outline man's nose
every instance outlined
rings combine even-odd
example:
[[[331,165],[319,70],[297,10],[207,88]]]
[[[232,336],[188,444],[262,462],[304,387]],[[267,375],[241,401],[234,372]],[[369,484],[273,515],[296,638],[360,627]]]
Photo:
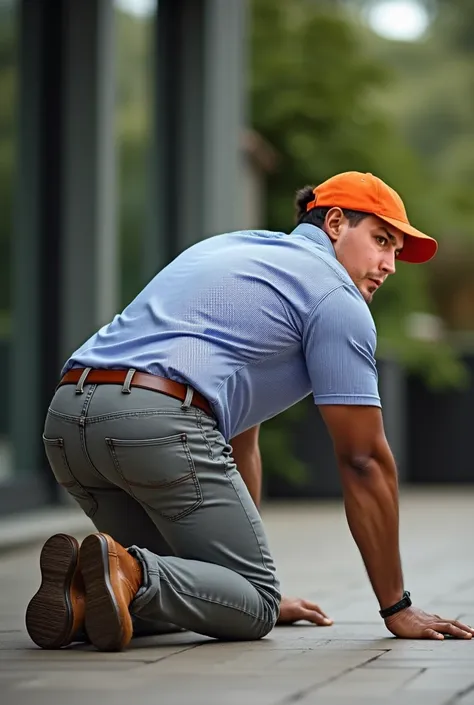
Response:
[[[394,274],[396,270],[395,253],[387,253],[384,258],[382,264],[382,269],[387,275]]]

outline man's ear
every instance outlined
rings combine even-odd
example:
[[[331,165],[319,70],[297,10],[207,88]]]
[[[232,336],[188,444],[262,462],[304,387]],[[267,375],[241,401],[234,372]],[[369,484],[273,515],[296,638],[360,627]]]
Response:
[[[325,219],[324,225],[324,229],[327,234],[334,243],[338,240],[345,217],[343,212],[341,208],[337,207],[332,207],[327,213]]]

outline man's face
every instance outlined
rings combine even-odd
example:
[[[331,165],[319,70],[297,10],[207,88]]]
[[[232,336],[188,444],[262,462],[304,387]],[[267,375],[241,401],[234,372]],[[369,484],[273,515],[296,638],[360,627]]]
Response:
[[[368,304],[372,301],[373,296],[389,275],[395,273],[395,260],[403,245],[404,236],[402,232],[373,215],[367,216],[352,228],[340,209],[334,208],[328,213],[325,224],[327,232],[333,243],[337,259],[344,267]]]

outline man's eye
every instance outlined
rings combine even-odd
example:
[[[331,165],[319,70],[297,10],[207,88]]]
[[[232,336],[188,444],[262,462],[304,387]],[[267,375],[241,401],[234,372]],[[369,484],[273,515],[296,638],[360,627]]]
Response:
[[[382,236],[377,236],[377,238],[376,238],[380,245],[386,245],[388,242],[387,238],[386,238]]]

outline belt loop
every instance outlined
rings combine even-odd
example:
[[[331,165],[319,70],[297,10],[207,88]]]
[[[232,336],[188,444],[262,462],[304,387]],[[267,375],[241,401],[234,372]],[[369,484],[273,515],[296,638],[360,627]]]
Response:
[[[132,380],[133,377],[136,371],[134,368],[130,368],[127,373],[122,389],[122,393],[128,394],[132,393],[130,388]]]
[[[87,377],[92,368],[88,367],[83,370],[83,371],[77,383],[75,391],[76,394],[81,394],[84,392],[84,388],[83,388]]]
[[[181,404],[181,409],[186,409],[190,407],[191,405],[194,393],[194,389],[191,386],[187,385],[187,389],[185,399],[182,405]]]

